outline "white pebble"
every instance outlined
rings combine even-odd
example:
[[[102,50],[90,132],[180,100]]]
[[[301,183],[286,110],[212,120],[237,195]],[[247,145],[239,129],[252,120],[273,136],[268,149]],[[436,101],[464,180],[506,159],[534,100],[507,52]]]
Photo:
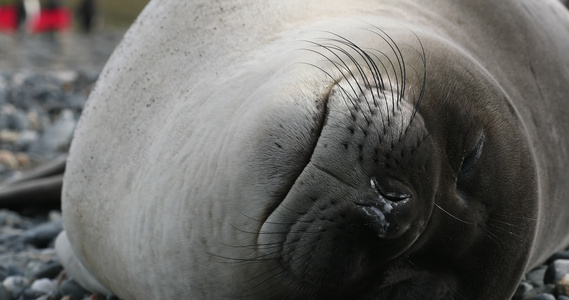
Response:
[[[29,284],[29,280],[26,278],[22,276],[8,276],[3,282],[3,284],[6,289],[9,293],[12,293],[15,289],[23,287]]]
[[[56,290],[57,288],[57,284],[51,280],[46,278],[41,278],[43,279],[38,279],[33,282],[30,288],[36,291],[45,293],[49,293]]]

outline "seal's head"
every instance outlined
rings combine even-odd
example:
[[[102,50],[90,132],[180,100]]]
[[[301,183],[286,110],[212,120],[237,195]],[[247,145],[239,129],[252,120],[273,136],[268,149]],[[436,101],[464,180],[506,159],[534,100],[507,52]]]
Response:
[[[259,286],[250,288],[250,296],[269,286],[277,297],[295,298],[422,299],[449,299],[466,295],[474,300],[486,296],[497,284],[488,280],[507,270],[512,279],[507,284],[508,293],[514,288],[524,270],[533,236],[534,225],[526,220],[534,218],[535,194],[533,160],[516,114],[504,94],[490,76],[465,53],[453,48],[438,53],[436,48],[449,47],[431,36],[418,36],[408,31],[404,42],[415,41],[415,47],[395,43],[396,39],[377,29],[373,34],[385,43],[381,49],[364,50],[364,46],[338,36],[321,43],[312,43],[325,62],[308,64],[324,74],[330,84],[303,114],[309,116],[291,131],[289,114],[273,112],[259,141],[254,164],[262,186],[276,188],[265,190],[274,201],[265,206],[265,212],[258,218],[257,255],[250,262],[260,261],[265,279]],[[529,182],[527,186],[518,186],[517,182]]]

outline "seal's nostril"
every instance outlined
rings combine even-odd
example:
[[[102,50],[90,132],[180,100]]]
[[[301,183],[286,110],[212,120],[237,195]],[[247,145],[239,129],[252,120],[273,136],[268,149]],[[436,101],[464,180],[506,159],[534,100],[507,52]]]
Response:
[[[370,180],[371,187],[382,197],[386,200],[393,202],[399,202],[404,201],[410,198],[412,196],[410,195],[405,193],[394,191],[387,191],[380,186],[375,177],[371,177]]]

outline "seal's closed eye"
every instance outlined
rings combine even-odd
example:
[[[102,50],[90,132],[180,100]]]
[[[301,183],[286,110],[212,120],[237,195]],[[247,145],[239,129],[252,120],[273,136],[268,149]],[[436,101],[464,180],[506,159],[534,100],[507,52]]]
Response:
[[[463,190],[465,186],[466,181],[469,177],[471,173],[472,169],[481,155],[484,142],[485,138],[484,134],[481,134],[472,150],[470,152],[463,160],[457,177],[457,187],[459,190]]]

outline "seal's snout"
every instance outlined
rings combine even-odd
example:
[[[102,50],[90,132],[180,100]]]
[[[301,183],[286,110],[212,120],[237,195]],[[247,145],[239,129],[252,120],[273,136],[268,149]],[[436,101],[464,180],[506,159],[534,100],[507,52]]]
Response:
[[[392,240],[401,237],[409,228],[413,218],[410,213],[412,209],[413,203],[412,197],[410,192],[405,192],[401,190],[388,190],[382,186],[375,177],[371,177],[370,182],[371,189],[373,190],[373,196],[362,199],[356,199],[354,202],[356,211],[359,211],[363,224],[375,233],[377,238],[388,240]]]
[[[373,277],[382,282],[391,265],[405,259],[428,223],[434,200],[433,192],[432,145],[422,119],[412,103],[402,99],[395,93],[372,90],[363,90],[361,95],[349,97],[341,92],[347,88],[336,87],[332,89],[326,105],[326,117],[308,161],[280,203],[269,214],[260,229],[257,240],[260,257],[275,259],[292,278],[301,279],[304,284],[311,285],[324,281],[331,290],[340,290],[358,285],[358,281],[364,278]]]

